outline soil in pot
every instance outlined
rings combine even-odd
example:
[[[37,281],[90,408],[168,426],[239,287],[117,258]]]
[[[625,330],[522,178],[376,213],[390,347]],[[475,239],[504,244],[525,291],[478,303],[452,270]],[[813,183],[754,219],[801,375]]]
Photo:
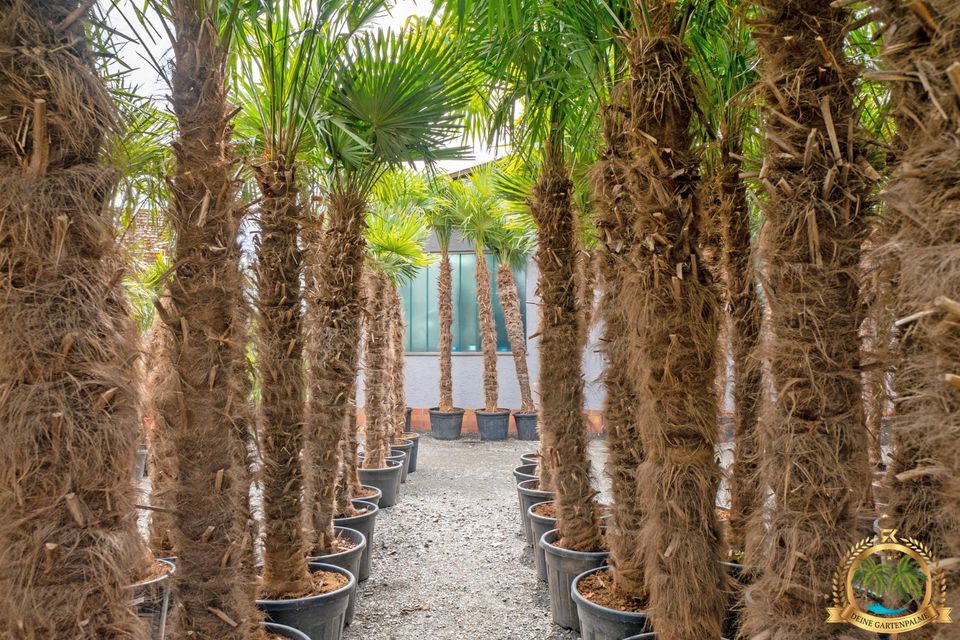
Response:
[[[440,440],[456,440],[461,437],[463,418],[465,411],[460,408],[455,408],[449,412],[442,412],[436,407],[429,409],[430,420],[431,424],[431,431],[434,437]]]
[[[557,524],[555,506],[552,500],[531,505],[527,512],[527,517],[530,524],[534,548],[534,558],[537,575],[540,581],[547,582],[547,573],[544,549],[539,543],[544,534],[556,528]]]
[[[172,577],[176,569],[175,564],[172,560],[164,559],[155,559],[148,568],[146,574],[137,582],[127,587],[130,594],[131,603],[137,614],[145,623],[150,632],[150,640],[164,640],[166,632],[166,626],[168,614],[170,607]]]
[[[335,525],[334,529],[338,549],[337,553],[313,556],[309,558],[310,562],[317,562],[336,566],[346,570],[359,579],[361,560],[368,543],[366,537],[359,531]],[[357,595],[356,590],[350,596],[345,622],[347,626],[352,622],[356,603]]]
[[[535,441],[539,440],[538,422],[538,415],[536,412],[528,413],[522,413],[516,412],[514,416],[517,432],[517,436],[518,440],[529,441]]]
[[[382,491],[376,487],[368,485],[361,485],[361,489],[354,497],[355,500],[361,500],[378,506],[382,495]]]
[[[510,413],[509,409],[498,409],[495,411],[486,411],[477,409],[475,412],[476,419],[481,441],[503,441],[508,438]]]
[[[266,615],[269,621],[292,627],[303,632],[312,640],[341,640],[350,598],[356,587],[356,579],[349,571],[332,565],[311,562],[309,566],[313,579],[313,587],[309,594],[291,594],[291,598],[271,600],[257,600],[257,605]]]
[[[401,463],[393,460],[387,460],[387,467],[376,469],[366,469],[361,467],[358,471],[360,479],[363,484],[373,486],[380,490],[382,494],[379,505],[382,509],[394,506],[399,500],[399,492],[403,467]]]
[[[522,526],[527,544],[534,545],[536,541],[533,536],[528,513],[529,508],[535,504],[553,500],[555,497],[555,493],[551,491],[544,491],[539,489],[539,480],[534,479],[532,480],[525,480],[517,485],[521,515]]]
[[[412,443],[412,448],[408,454],[408,473],[413,473],[416,471],[418,456],[420,441],[420,434],[406,433],[403,439]]]
[[[524,464],[514,468],[513,473],[517,484],[526,480],[537,479],[539,478],[539,466],[536,464]]]
[[[583,640],[619,640],[625,637],[650,630],[644,602],[626,596],[617,590],[607,568],[601,567],[581,574],[574,580],[571,594],[576,605]]]
[[[357,513],[342,517],[335,517],[333,521],[335,526],[348,528],[362,533],[366,539],[366,543],[361,554],[358,574],[355,574],[359,582],[367,580],[370,575],[370,551],[373,543],[377,513],[379,509],[375,504],[356,499],[351,502]]]
[[[566,549],[556,544],[560,532],[555,529],[545,533],[538,543],[544,550],[551,610],[554,623],[562,627],[580,631],[580,622],[577,613],[577,607],[572,596],[572,584],[577,576],[591,569],[598,568],[606,564],[609,552],[605,550],[590,552],[583,552]]]
[[[628,637],[622,640],[657,640],[657,634],[652,632],[650,633],[645,633]],[[728,640],[726,637],[722,637],[718,640]]]

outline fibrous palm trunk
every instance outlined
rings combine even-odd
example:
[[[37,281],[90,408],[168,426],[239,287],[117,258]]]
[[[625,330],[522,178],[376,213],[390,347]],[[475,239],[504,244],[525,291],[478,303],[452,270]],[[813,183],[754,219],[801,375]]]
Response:
[[[257,307],[259,332],[257,363],[261,379],[260,426],[264,519],[264,566],[260,592],[264,597],[275,598],[302,593],[308,590],[310,581],[306,559],[307,543],[304,534],[304,510],[301,495],[304,484],[301,457],[305,433],[304,397],[305,393],[301,291],[302,254],[298,244],[302,212],[294,170],[274,162],[262,162],[254,167],[262,195],[260,210],[260,234],[257,244]]]
[[[173,365],[174,358],[172,334],[158,314],[150,327],[146,363],[147,374],[144,389],[145,419],[149,421],[148,438],[151,488],[150,503],[155,510],[151,512],[148,542],[154,557],[171,557],[175,553],[172,533],[174,525],[173,516],[176,504],[176,452],[173,446],[171,430],[159,408],[175,400],[170,395],[176,389]],[[169,306],[169,294],[161,297],[160,303]]]
[[[452,332],[453,314],[452,291],[452,270],[447,243],[441,243],[441,254],[438,278],[439,343],[440,359],[440,396],[438,408],[442,412],[448,412],[453,410],[452,352]]]
[[[568,549],[580,551],[596,551],[604,547],[594,496],[587,446],[586,420],[583,411],[584,389],[581,354],[582,346],[576,267],[578,241],[576,233],[577,223],[571,200],[572,184],[569,171],[558,156],[558,148],[548,144],[543,165],[532,195],[531,208],[538,230],[537,260],[540,272],[538,285],[541,302],[541,360],[549,365],[540,368],[541,408],[539,422],[541,426],[541,486],[555,490],[561,544]]]
[[[722,137],[719,163],[710,182],[715,201],[711,218],[719,222],[721,239],[721,263],[724,276],[725,301],[731,320],[729,334],[733,364],[734,400],[734,455],[729,484],[731,499],[729,552],[745,551],[746,534],[751,517],[760,510],[766,490],[756,477],[759,454],[757,435],[762,379],[762,372],[756,351],[759,345],[761,322],[761,311],[756,289],[756,277],[754,269],[746,186],[740,176],[740,162],[734,158],[739,154],[739,142],[734,142],[727,131]]]
[[[857,70],[843,57],[848,15],[829,0],[763,0],[754,36],[763,61],[760,71],[766,100],[764,185],[767,192],[760,246],[765,263],[761,275],[769,308],[769,329],[763,341],[763,359],[769,362],[772,394],[761,406],[760,445],[765,454],[759,465],[759,480],[774,493],[764,518],[755,520],[767,537],[757,560],[759,573],[743,626],[748,634],[766,634],[774,640],[820,639],[843,636],[848,630],[822,624],[824,599],[831,591],[831,580],[837,561],[860,535],[855,518],[868,470],[861,399],[859,266],[869,204],[863,148],[858,136],[855,102]]]
[[[960,374],[960,259],[960,194],[955,186],[960,182],[960,149],[958,145],[960,70],[956,55],[960,47],[960,4],[946,0],[929,0],[922,3],[876,2],[890,34],[882,53],[882,62],[893,72],[919,78],[923,81],[897,82],[892,87],[903,150],[883,196],[894,223],[893,235],[884,249],[895,265],[892,305],[900,319],[920,314],[919,319],[901,325],[893,390],[897,410],[890,427],[895,444],[890,472],[892,517],[901,533],[923,540],[940,556],[960,557],[960,385],[956,376]],[[950,634],[945,626],[940,634],[946,639]]]
[[[670,640],[706,640],[718,637],[726,603],[720,560],[720,534],[714,504],[721,472],[715,458],[717,403],[714,388],[719,315],[717,290],[702,257],[701,212],[697,192],[699,159],[693,149],[691,121],[695,100],[687,63],[688,52],[680,37],[680,25],[673,2],[647,3],[648,28],[629,41],[631,81],[625,97],[629,121],[625,135],[632,150],[626,181],[634,212],[627,263],[633,266],[623,275],[637,296],[627,301],[629,371],[637,397],[644,461],[638,477],[646,510],[640,535],[645,544],[645,579],[652,622],[659,636]],[[645,23],[638,14],[636,24]]]
[[[526,340],[521,312],[519,295],[513,273],[508,263],[501,262],[497,269],[497,288],[504,315],[504,319],[514,361],[517,378],[521,396],[521,402],[520,413],[531,413],[535,411],[535,407],[532,394],[527,359]]]
[[[365,458],[363,464],[364,468],[386,468],[385,456],[388,452],[387,438],[390,418],[388,401],[390,371],[388,366],[391,339],[385,306],[385,294],[389,283],[383,275],[367,268],[366,275],[366,333],[364,370],[365,412]]]
[[[497,340],[492,301],[492,294],[489,273],[482,245],[478,243],[475,250],[476,260],[475,278],[477,293],[477,301],[481,344],[483,357],[483,385],[485,404],[484,410],[488,412],[496,411],[498,407],[497,346]]]
[[[69,0],[7,0],[0,3],[0,283],[0,408],[4,443],[0,450],[0,560],[4,567],[0,587],[0,636],[6,638],[109,639],[145,637],[124,590],[145,561],[145,547],[137,532],[132,477],[138,430],[137,341],[120,283],[123,263],[114,238],[110,201],[119,174],[101,162],[106,135],[117,125],[111,98],[98,76],[86,43],[84,10]]]
[[[604,120],[605,147],[592,176],[594,194],[600,214],[597,223],[600,238],[599,267],[602,283],[602,294],[597,310],[604,328],[600,345],[605,359],[603,378],[606,394],[604,413],[608,452],[606,470],[610,478],[613,501],[612,524],[607,535],[610,552],[610,569],[617,591],[638,601],[646,597],[644,551],[646,546],[642,538],[644,510],[637,473],[644,459],[637,404],[637,397],[629,371],[630,349],[628,312],[631,300],[638,298],[637,281],[629,276],[628,251],[635,241],[632,233],[636,215],[628,189],[628,173],[631,162],[630,147],[625,135],[624,107],[622,97],[628,87],[622,84],[615,92],[615,102],[606,108]]]
[[[391,339],[390,378],[389,383],[391,387],[390,400],[391,422],[391,437],[394,442],[403,438],[405,430],[405,415],[406,405],[405,382],[405,327],[403,315],[402,299],[395,287],[391,284],[387,292],[389,306]]]
[[[352,441],[347,431],[351,413],[355,411],[355,382],[359,366],[359,350],[362,316],[362,278],[365,243],[363,238],[365,201],[356,194],[337,194],[331,195],[327,215],[328,227],[318,261],[315,276],[308,283],[309,306],[315,315],[309,333],[312,381],[309,422],[309,487],[314,536],[314,551],[320,555],[335,551],[335,537],[332,520],[337,506],[336,490],[341,458],[345,465],[355,464],[356,441],[355,426]],[[341,508],[349,508],[350,483],[343,486],[348,493],[342,499]],[[352,452],[341,447],[345,439],[353,444]]]
[[[177,239],[173,260],[177,266],[169,286],[171,305],[158,308],[173,336],[174,376],[169,399],[157,408],[170,429],[177,467],[173,537],[178,566],[175,576],[178,605],[177,637],[238,640],[248,637],[259,619],[253,605],[254,585],[250,569],[251,537],[248,524],[249,475],[245,440],[241,436],[250,418],[247,402],[249,389],[245,353],[245,316],[238,236],[242,208],[236,200],[236,159],[231,152],[226,76],[226,49],[221,42],[213,14],[199,12],[195,2],[173,2],[175,32],[172,105],[178,121],[178,138],[173,148],[177,162],[171,185],[173,200],[169,213]]]

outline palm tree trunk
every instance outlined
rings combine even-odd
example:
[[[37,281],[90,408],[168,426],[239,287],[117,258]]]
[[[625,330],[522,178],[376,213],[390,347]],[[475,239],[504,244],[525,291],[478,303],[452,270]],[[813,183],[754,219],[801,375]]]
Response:
[[[598,254],[602,294],[597,310],[604,328],[601,346],[606,361],[603,374],[606,397],[604,415],[608,453],[606,471],[610,478],[613,501],[612,522],[607,535],[610,552],[610,569],[616,589],[625,596],[641,601],[647,597],[645,582],[645,543],[642,537],[645,509],[636,474],[644,460],[643,444],[640,431],[637,397],[630,374],[630,344],[628,312],[632,301],[638,299],[642,293],[628,276],[632,267],[626,262],[629,249],[635,242],[632,231],[636,216],[626,189],[628,178],[626,169],[630,164],[630,145],[626,138],[623,106],[616,103],[606,108],[604,116],[605,149],[592,174],[593,191],[600,214],[597,223],[601,244]]]
[[[531,208],[538,230],[539,289],[541,301],[541,361],[550,365],[540,368],[541,410],[541,485],[555,490],[558,510],[558,526],[562,543],[568,550],[597,551],[604,546],[594,501],[595,493],[591,479],[585,418],[583,413],[584,387],[582,368],[581,327],[576,280],[577,223],[571,200],[572,184],[568,170],[558,156],[560,148],[548,143],[543,166],[532,195]]]
[[[862,320],[859,286],[860,252],[865,236],[870,186],[863,175],[866,162],[857,133],[857,69],[845,59],[844,50],[848,14],[828,1],[762,0],[759,22],[754,34],[764,64],[760,67],[766,101],[764,185],[768,193],[760,245],[765,263],[761,275],[769,307],[769,328],[764,339],[764,360],[769,362],[773,396],[763,403],[760,421],[760,480],[774,492],[770,507],[759,525],[768,534],[757,567],[759,573],[744,623],[748,634],[768,634],[779,640],[815,640],[843,636],[847,630],[823,625],[823,594],[829,594],[836,562],[860,535],[855,517],[868,467],[861,397],[859,328]]]
[[[262,383],[261,415],[260,420],[264,522],[264,566],[260,592],[266,598],[278,598],[308,590],[310,581],[306,559],[307,543],[303,533],[304,515],[302,499],[303,475],[301,460],[305,431],[304,401],[305,391],[301,291],[302,256],[298,243],[302,210],[292,169],[266,162],[254,167],[263,196],[260,208],[260,235],[257,247],[257,302],[259,336],[257,361]]]
[[[502,262],[498,265],[497,274],[497,287],[501,304],[503,309],[505,322],[514,362],[521,398],[520,413],[531,413],[536,411],[532,394],[527,360],[526,339],[522,318],[518,291],[512,270],[508,264]]]
[[[4,445],[0,449],[0,561],[4,566],[0,587],[0,636],[7,638],[108,639],[144,638],[144,630],[132,610],[123,586],[138,578],[146,557],[145,546],[137,531],[132,476],[138,436],[137,336],[120,286],[122,259],[114,238],[110,200],[117,182],[117,171],[101,163],[106,135],[118,125],[111,97],[98,77],[86,40],[84,14],[72,19],[79,2],[66,0],[11,0],[0,6],[0,135],[5,142],[0,149],[0,351],[0,403]]]
[[[391,285],[387,292],[390,308],[390,328],[392,336],[391,368],[390,384],[391,388],[391,436],[394,442],[404,438],[406,401],[405,384],[405,327],[403,315],[402,300],[398,291]]]
[[[442,412],[453,411],[452,351],[452,332],[453,314],[452,291],[452,270],[447,243],[441,242],[441,255],[438,279],[438,299],[440,332],[439,339],[440,361],[440,397],[438,409]]]
[[[744,551],[749,521],[762,505],[766,489],[756,478],[760,453],[758,439],[758,418],[762,385],[761,367],[756,352],[759,345],[761,322],[761,311],[756,289],[756,278],[754,269],[746,186],[739,176],[741,168],[734,156],[740,153],[739,141],[732,142],[728,133],[722,137],[720,162],[711,184],[717,200],[713,217],[720,223],[722,263],[725,288],[725,301],[731,318],[730,337],[734,384],[734,454],[729,485],[731,498],[729,551]]]
[[[167,406],[173,399],[170,395],[175,389],[173,364],[174,360],[173,336],[158,314],[150,328],[146,367],[147,373],[144,392],[145,418],[150,424],[148,431],[149,463],[151,486],[150,503],[156,510],[151,512],[148,542],[151,551],[157,558],[168,557],[175,555],[173,534],[176,499],[176,452],[173,446],[171,427],[164,419],[159,407]],[[169,307],[169,293],[161,297],[161,303]]]
[[[316,273],[309,286],[309,306],[316,316],[310,327],[309,335],[313,384],[310,401],[308,442],[310,513],[314,530],[313,551],[321,555],[335,551],[335,537],[332,520],[336,509],[336,488],[341,455],[341,443],[346,436],[351,411],[355,410],[355,395],[353,391],[359,367],[359,350],[362,316],[362,279],[365,245],[363,235],[366,204],[362,197],[351,193],[337,193],[330,196],[327,214],[328,229],[321,249]]]
[[[578,253],[577,264],[577,279],[579,292],[578,294],[584,347],[587,345],[594,317],[598,270],[596,253],[582,248]]]
[[[489,271],[488,271],[482,244],[478,243],[475,249],[476,261],[475,278],[476,282],[481,344],[483,356],[483,384],[485,403],[484,410],[488,412],[496,411],[498,407],[497,350],[497,341],[493,310]]]
[[[717,406],[715,390],[715,355],[720,317],[716,287],[702,257],[701,209],[697,195],[699,159],[693,149],[691,122],[695,100],[675,5],[671,1],[647,4],[647,16],[636,16],[636,24],[650,25],[629,42],[631,82],[627,95],[627,139],[632,149],[626,183],[634,213],[631,231],[635,240],[626,251],[630,270],[623,275],[635,288],[626,300],[629,370],[636,396],[644,460],[638,479],[646,510],[640,535],[645,544],[645,582],[649,591],[649,604],[658,639],[709,640],[719,637],[726,604],[720,560],[720,534],[714,504],[721,473],[715,458]]]
[[[388,392],[389,388],[389,373],[388,363],[391,339],[384,306],[387,283],[385,277],[368,269],[366,273],[366,318],[367,322],[366,349],[364,366],[365,374],[365,456],[363,468],[383,468],[387,466],[385,459],[388,450],[387,437],[389,422]]]
[[[876,2],[889,33],[881,59],[889,71],[919,75],[925,82],[898,82],[891,86],[903,151],[883,196],[894,222],[893,234],[883,253],[895,265],[893,307],[900,318],[934,309],[935,313],[901,326],[893,390],[897,405],[890,429],[895,443],[890,471],[892,523],[905,534],[923,540],[940,556],[960,557],[960,395],[956,381],[960,356],[957,302],[960,298],[960,267],[955,259],[960,241],[960,196],[955,189],[960,180],[960,166],[955,137],[960,120],[960,107],[957,103],[956,47],[960,18],[960,5],[946,0],[929,0],[923,3]]]

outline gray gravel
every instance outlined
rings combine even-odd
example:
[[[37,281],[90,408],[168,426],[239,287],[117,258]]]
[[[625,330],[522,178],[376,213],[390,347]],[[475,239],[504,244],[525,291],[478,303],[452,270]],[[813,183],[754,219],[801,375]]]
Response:
[[[355,621],[345,631],[344,640],[559,640],[579,637],[552,624],[546,585],[537,581],[531,548],[526,547],[519,522],[519,506],[512,469],[520,463],[520,454],[536,450],[536,442],[509,441],[492,443],[466,438],[452,442],[437,441],[425,434],[421,436],[418,469],[401,488],[401,503],[378,514],[372,556],[372,577],[360,587]],[[591,451],[597,463],[602,456],[602,442],[591,442]]]

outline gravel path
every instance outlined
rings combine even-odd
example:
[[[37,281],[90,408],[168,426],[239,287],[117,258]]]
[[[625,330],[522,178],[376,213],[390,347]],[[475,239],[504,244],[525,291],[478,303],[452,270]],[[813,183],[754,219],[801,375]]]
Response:
[[[452,442],[437,441],[425,434],[421,439],[417,472],[402,486],[400,504],[379,513],[375,531],[370,579],[361,586],[355,620],[345,632],[344,640],[559,640],[579,637],[552,625],[546,586],[536,579],[531,548],[525,545],[519,521],[519,506],[512,469],[520,463],[520,454],[536,450],[536,442],[511,441],[490,443],[467,438]],[[590,443],[595,461],[602,457],[602,442]]]

